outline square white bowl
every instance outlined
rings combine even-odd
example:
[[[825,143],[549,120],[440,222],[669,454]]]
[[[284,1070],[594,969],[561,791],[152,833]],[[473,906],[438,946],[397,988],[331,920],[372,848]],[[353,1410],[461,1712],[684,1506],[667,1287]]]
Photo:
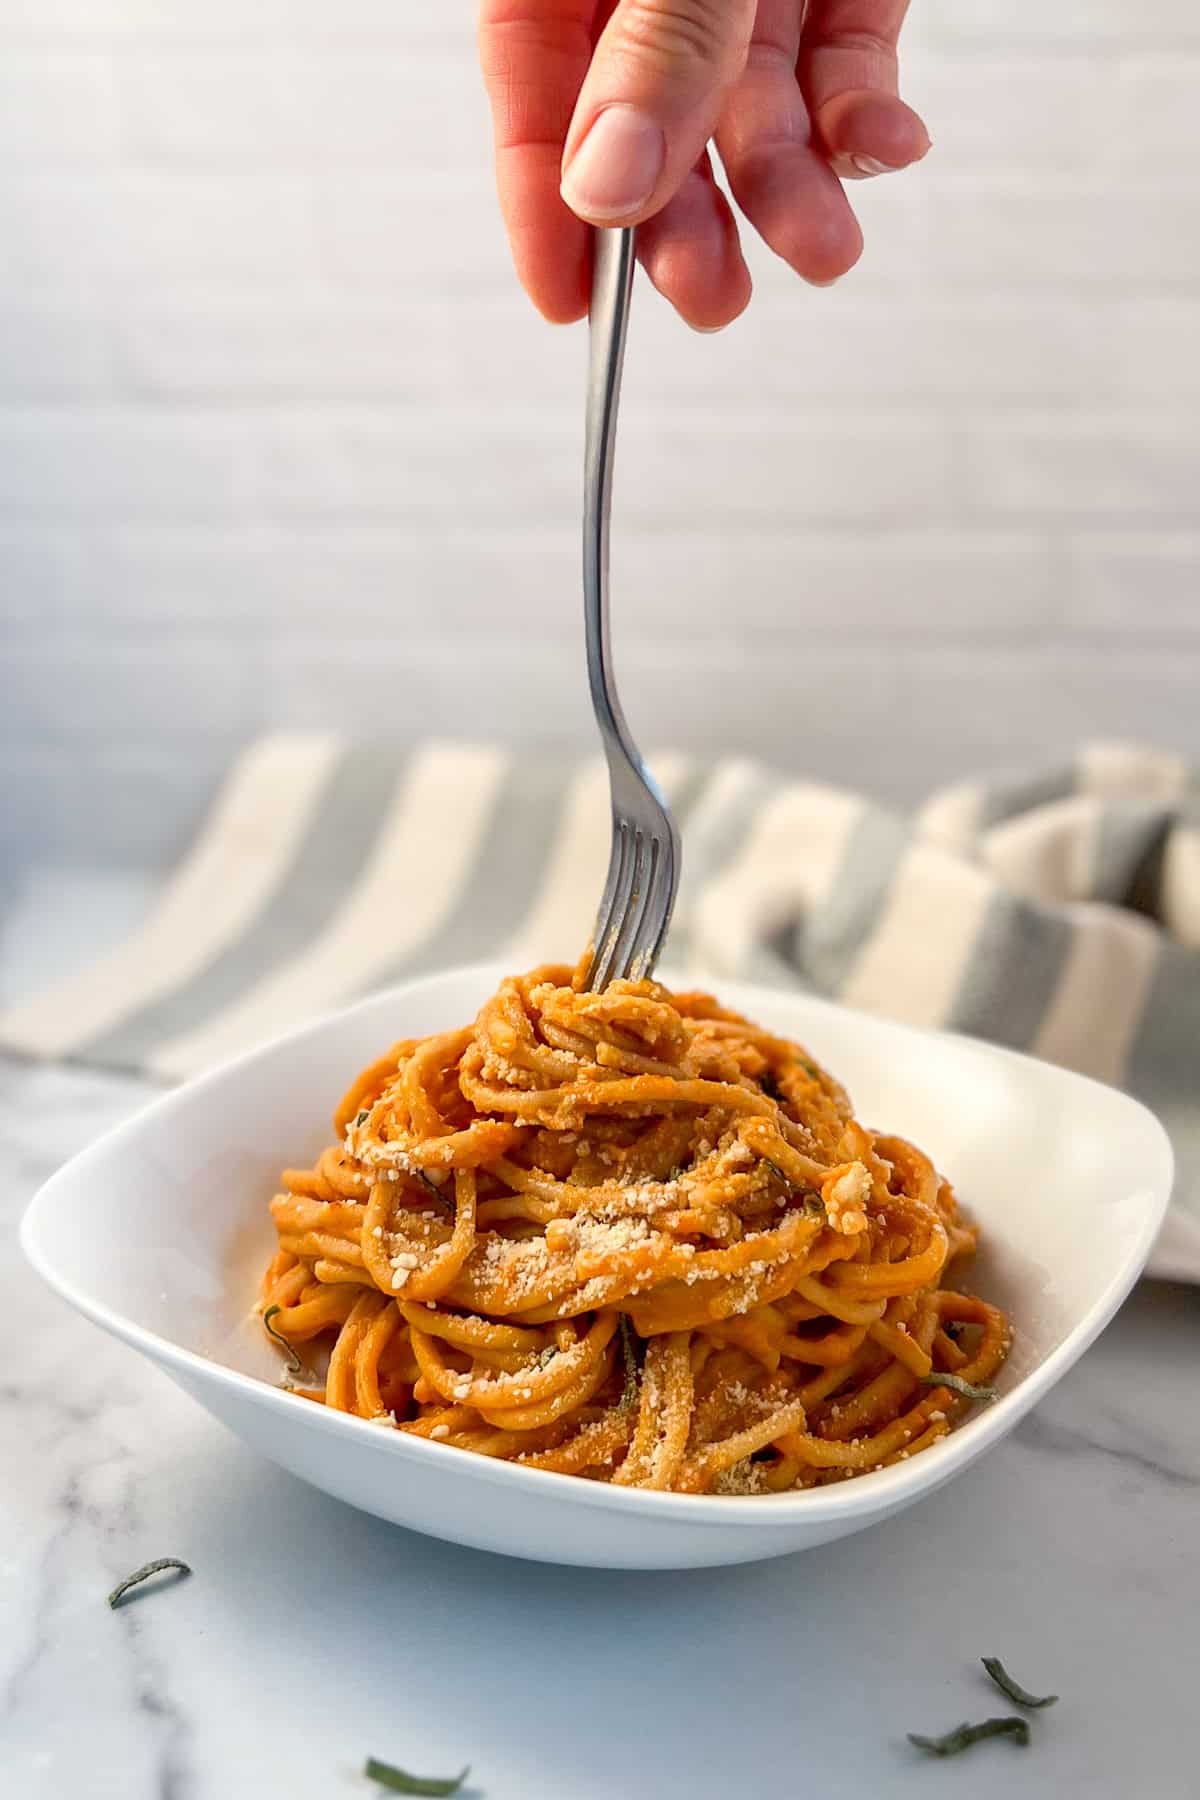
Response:
[[[723,982],[722,1002],[807,1045],[845,1084],[863,1122],[910,1137],[932,1156],[982,1226],[983,1248],[962,1282],[1010,1313],[1014,1349],[998,1380],[1001,1398],[913,1460],[836,1485],[781,1496],[721,1497],[648,1493],[532,1470],[372,1426],[283,1392],[277,1360],[252,1313],[259,1275],[276,1242],[266,1207],[282,1166],[306,1163],[331,1137],[330,1114],[355,1073],[395,1040],[468,1022],[504,971],[484,966],[451,972],[375,996],[269,1044],[158,1100],[67,1164],[35,1196],[22,1223],[21,1242],[34,1267],[71,1305],[148,1356],[251,1446],[312,1484],[375,1515],[448,1540],[535,1560],[609,1567],[662,1568],[725,1564],[770,1557],[829,1541],[875,1523],[940,1486],[1001,1438],[1069,1368],[1110,1319],[1143,1267],[1169,1201],[1173,1157],[1163,1128],[1145,1108],[1120,1092],[1024,1056],[968,1039],[904,1027],[796,993]]]

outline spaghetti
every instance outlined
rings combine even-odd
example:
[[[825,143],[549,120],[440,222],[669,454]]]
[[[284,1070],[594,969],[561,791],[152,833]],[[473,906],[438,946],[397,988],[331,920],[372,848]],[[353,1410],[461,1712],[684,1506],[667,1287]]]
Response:
[[[400,1042],[358,1077],[335,1114],[336,1140],[310,1169],[287,1170],[271,1206],[279,1247],[263,1278],[261,1307],[275,1339],[328,1351],[327,1369],[297,1392],[378,1425],[533,1467],[636,1487],[698,1493],[770,1493],[840,1480],[916,1454],[940,1439],[969,1404],[960,1387],[988,1382],[1008,1352],[1009,1324],[996,1308],[944,1284],[947,1267],[976,1243],[949,1184],[913,1144],[863,1128],[839,1083],[799,1046],[759,1028],[700,993],[674,994],[655,982],[614,981],[603,993],[584,992],[568,969],[548,966],[503,982],[470,1027]]]

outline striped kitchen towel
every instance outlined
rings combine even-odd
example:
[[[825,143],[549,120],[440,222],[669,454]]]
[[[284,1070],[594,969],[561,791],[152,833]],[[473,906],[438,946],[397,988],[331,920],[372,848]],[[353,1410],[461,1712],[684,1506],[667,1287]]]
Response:
[[[668,965],[694,978],[747,977],[800,985],[907,1021],[977,1033],[1127,1087],[1154,1108],[1172,1133],[1181,1167],[1177,1202],[1153,1263],[1157,1272],[1200,1280],[1200,781],[1177,756],[1125,745],[1093,745],[1068,766],[1028,779],[962,785],[935,795],[914,817],[903,818],[856,794],[794,779],[742,760],[704,763],[668,753],[653,760],[684,831],[684,874]],[[197,839],[135,934],[100,961],[0,1016],[0,1046],[16,1053],[131,1069],[168,1082],[186,1077],[260,1039],[373,988],[442,966],[494,957],[513,967],[578,955],[591,923],[609,849],[605,769],[463,743],[431,743],[413,750],[315,735],[267,737],[247,749],[230,773]]]

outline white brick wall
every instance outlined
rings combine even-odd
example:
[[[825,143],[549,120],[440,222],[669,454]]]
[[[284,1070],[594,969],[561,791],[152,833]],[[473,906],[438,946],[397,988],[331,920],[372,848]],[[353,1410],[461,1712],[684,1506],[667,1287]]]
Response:
[[[0,813],[10,840],[53,854],[159,855],[179,841],[229,747],[263,724],[325,722],[371,730],[500,732],[525,742],[590,744],[580,659],[576,541],[584,336],[542,326],[515,290],[494,203],[468,0],[5,0],[0,13]],[[1139,733],[1200,754],[1200,426],[1200,12],[1186,0],[1067,0],[1039,8],[992,0],[917,0],[908,33],[907,92],[926,112],[936,147],[921,172],[855,188],[869,246],[862,267],[830,293],[805,290],[755,247],[756,304],[728,335],[694,338],[642,287],[630,342],[615,525],[616,635],[630,713],[648,740],[750,750],[904,798],[975,763],[1051,756],[1093,732]]]

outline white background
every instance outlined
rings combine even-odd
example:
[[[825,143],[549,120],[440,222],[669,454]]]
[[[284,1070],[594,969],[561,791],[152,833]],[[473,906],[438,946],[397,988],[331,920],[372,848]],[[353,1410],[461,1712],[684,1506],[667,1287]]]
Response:
[[[496,215],[469,0],[2,0],[0,16],[0,588],[3,604],[0,815],[24,852],[140,858],[182,836],[232,746],[269,723],[591,745],[579,660],[577,549],[583,334],[542,325],[516,288]],[[1101,732],[1195,748],[1200,660],[1195,497],[1200,466],[1200,14],[1187,0],[917,1],[908,31],[907,92],[928,118],[935,148],[921,170],[855,188],[869,242],[862,265],[829,293],[808,290],[759,250],[752,311],[723,338],[691,336],[643,284],[631,333],[615,524],[616,629],[631,719],[649,742],[747,750],[904,799],[978,765],[1036,761]]]

